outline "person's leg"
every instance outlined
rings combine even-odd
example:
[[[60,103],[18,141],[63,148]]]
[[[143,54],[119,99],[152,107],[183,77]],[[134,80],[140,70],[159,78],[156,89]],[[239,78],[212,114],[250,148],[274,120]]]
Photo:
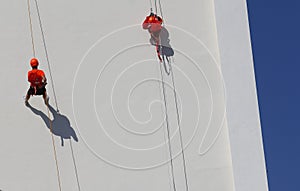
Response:
[[[27,94],[25,98],[25,105],[28,106],[29,104],[29,102],[28,102],[30,98],[30,95]]]
[[[44,100],[44,102],[47,106],[48,104],[49,98],[47,94],[45,86],[41,86],[43,87],[38,88],[37,95],[42,95]]]
[[[44,102],[47,106],[48,105],[49,99],[49,98],[46,91],[44,91],[43,96]]]
[[[25,99],[25,105],[28,106],[29,104],[29,102],[28,102],[31,96],[32,94],[33,96],[34,91],[33,93],[34,89],[31,87],[30,87],[27,92]]]

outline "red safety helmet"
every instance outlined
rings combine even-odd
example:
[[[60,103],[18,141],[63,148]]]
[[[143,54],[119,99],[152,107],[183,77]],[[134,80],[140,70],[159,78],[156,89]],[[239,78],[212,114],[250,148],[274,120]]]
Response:
[[[32,67],[37,67],[39,65],[39,61],[35,58],[32,58],[30,61],[31,68]]]

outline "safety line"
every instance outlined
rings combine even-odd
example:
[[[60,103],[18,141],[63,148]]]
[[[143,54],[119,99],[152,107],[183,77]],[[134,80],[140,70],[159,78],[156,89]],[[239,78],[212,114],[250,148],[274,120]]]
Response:
[[[56,94],[55,92],[54,81],[52,75],[50,63],[47,49],[45,37],[42,23],[41,19],[40,12],[37,0],[35,0],[35,4],[39,21],[39,26],[41,31],[44,48],[48,67],[50,76],[53,93],[56,107],[56,111],[59,112],[59,111]],[[56,148],[54,138],[52,121],[50,117],[50,111],[48,103],[47,105],[49,122],[50,126],[51,135],[55,161],[56,165],[57,176],[59,188],[60,191],[62,190],[61,185],[61,180],[60,175]],[[27,0],[30,25],[30,29],[32,42],[33,51],[33,55],[35,58],[35,52],[34,39],[31,14],[30,5],[30,0]],[[72,155],[72,159],[73,161],[76,178],[79,191],[81,190],[80,188],[78,172],[76,163],[72,144],[71,139],[70,140],[70,147]]]
[[[167,104],[165,88],[163,75],[161,63],[159,63],[160,67],[161,78],[163,93],[164,102],[165,112],[165,118],[167,133],[168,139],[168,143],[170,159],[171,171],[172,175],[172,179],[173,187],[174,191],[176,191],[175,179],[174,172],[174,167],[172,154],[172,150],[170,134],[169,124],[168,113]]]
[[[56,167],[57,177],[59,189],[61,191],[61,182],[59,168],[58,164],[57,153],[54,139],[53,130],[53,126],[52,121],[50,117],[50,111],[48,103],[47,105],[48,117],[49,121],[51,136],[53,148],[54,156]],[[35,57],[35,48],[34,39],[32,23],[31,13],[30,4],[30,0],[27,0],[28,13],[29,17],[31,38],[33,54],[33,57]],[[38,6],[37,9],[38,11]],[[39,15],[39,10],[38,13]],[[36,5],[37,7],[37,4]],[[43,37],[44,39],[44,36]]]
[[[153,10],[152,0],[149,0],[150,6],[150,11],[152,14]]]
[[[163,21],[164,24],[164,19],[162,9],[161,0],[158,0],[159,2],[160,14]]]
[[[35,3],[37,11],[39,22],[40,29],[41,31],[42,37],[45,53],[46,58],[49,71],[51,82],[54,98],[57,112],[59,112],[59,111],[56,95],[54,85],[54,83],[51,70],[49,58],[46,44],[45,39],[44,31],[43,29],[40,13],[38,4],[37,0],[35,0]]]
[[[178,126],[180,139],[181,151],[183,163],[184,173],[186,189],[186,191],[190,190],[189,189],[187,174],[186,160],[185,158],[184,147],[183,143],[182,132],[180,122],[179,110],[178,105],[177,93],[175,85],[175,79],[172,66],[172,62],[171,65],[168,61],[169,65],[169,69],[171,73],[173,89],[174,99],[176,107],[177,120],[177,124]],[[161,0],[158,0],[159,2],[160,13],[163,20],[164,26],[165,24],[165,20],[163,16],[163,12],[162,7]],[[174,61],[173,59],[173,63],[174,65]]]
[[[35,51],[34,41],[33,32],[32,20],[31,15],[30,0],[27,0],[27,6],[28,10],[29,22],[30,28],[31,40],[33,55],[34,58],[36,54]]]
[[[174,97],[176,108],[177,117],[177,121],[179,132],[180,139],[181,151],[182,156],[183,160],[184,174],[185,178],[186,190],[187,191],[189,190],[187,174],[186,161],[185,157],[183,141],[181,127],[180,122],[180,118],[178,104],[177,93],[175,85],[175,78],[173,73],[173,69],[170,63],[169,65],[171,73],[173,87],[173,91]],[[173,62],[174,64],[174,59]]]
[[[80,187],[79,179],[77,167],[74,154],[72,143],[72,141],[70,138],[69,142],[70,140],[70,145],[72,156],[73,163],[76,177],[78,189],[80,191],[81,190]]]
[[[158,10],[157,5],[157,0],[154,1],[155,5],[155,13],[157,16],[158,12],[157,14]]]
[[[168,143],[170,159],[171,172],[172,178],[173,190],[175,191],[177,190],[176,187],[175,179],[174,168],[172,153],[171,139],[170,136],[169,122],[168,115],[167,103],[166,96],[164,80],[163,76],[162,67],[162,63],[161,61],[159,62],[161,78],[163,93],[164,104],[165,110],[165,117],[168,140]],[[155,0],[155,6],[156,14],[158,14],[157,4],[157,0]],[[160,42],[160,52],[162,51],[162,47]],[[161,4],[159,0],[160,10],[161,8]],[[162,18],[163,20],[163,17]],[[163,21],[164,23],[164,20]]]
[[[171,172],[171,169],[169,165],[168,165],[169,181],[170,190],[172,190],[173,185],[171,185],[172,180],[172,176],[170,170]],[[165,130],[163,131],[164,133],[164,140],[166,144],[169,140],[167,140],[167,134]],[[160,83],[159,84],[159,88],[160,92],[161,92],[163,91],[161,86],[163,85]],[[161,111],[164,112],[165,112],[164,107],[165,106],[161,105]],[[160,96],[160,100],[163,100],[162,94],[161,93],[159,94]],[[158,74],[160,74],[160,69],[158,65]],[[168,147],[167,150],[169,153]],[[167,156],[168,158],[168,154],[167,152]]]
[[[51,135],[53,148],[55,161],[56,165],[57,176],[59,188],[60,191],[62,190],[61,186],[61,182],[59,168],[58,163],[57,154],[54,138],[53,130],[53,126],[52,121],[50,117],[50,111],[49,106],[47,103],[48,116],[50,128]]]

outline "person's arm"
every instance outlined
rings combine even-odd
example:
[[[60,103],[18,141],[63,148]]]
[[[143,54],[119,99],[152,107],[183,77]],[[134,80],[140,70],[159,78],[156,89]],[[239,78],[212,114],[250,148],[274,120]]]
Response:
[[[30,70],[29,72],[28,70],[27,77],[28,82],[30,82]]]
[[[44,72],[42,70],[42,81],[43,85],[46,85],[47,83],[47,79]]]
[[[47,83],[47,79],[45,75],[43,77],[43,84],[46,85]]]

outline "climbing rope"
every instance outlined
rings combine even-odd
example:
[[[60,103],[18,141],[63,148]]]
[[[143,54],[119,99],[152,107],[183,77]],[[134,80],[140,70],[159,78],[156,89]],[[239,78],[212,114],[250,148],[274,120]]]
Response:
[[[174,189],[173,188],[172,181],[173,183],[172,179],[173,179],[172,175],[172,171],[171,173],[172,169],[171,166],[168,166],[169,178],[170,178],[169,180],[170,186],[170,190]],[[167,143],[168,143],[167,133],[166,131],[162,131],[164,132],[164,142]],[[159,88],[161,93],[163,91],[162,88],[163,83],[159,83]],[[161,111],[164,112],[165,112],[164,105],[161,105]],[[169,150],[167,146],[166,150],[167,148],[167,157],[169,157]],[[160,74],[160,66],[158,66],[158,74]],[[160,100],[163,100],[162,94],[158,94],[160,95]]]
[[[56,94],[55,92],[54,81],[52,76],[51,67],[48,54],[45,37],[39,8],[37,0],[35,0],[35,4],[37,12],[39,22],[39,26],[41,31],[44,48],[46,58],[50,76],[53,93],[56,107],[56,112],[60,112],[59,111]],[[53,126],[51,118],[50,113],[49,105],[47,103],[48,116],[52,141],[53,148],[56,167],[57,177],[59,189],[59,191],[62,191],[60,174],[59,168],[55,143],[53,131]],[[30,4],[30,0],[27,0],[28,10],[30,29],[32,45],[33,55],[35,58],[35,50],[34,39],[32,23],[31,13]],[[70,140],[70,146],[72,157],[75,172],[78,188],[79,191],[80,191],[79,177],[76,163],[72,144],[71,139]]]
[[[152,14],[153,10],[152,0],[149,0],[150,6],[150,11]]]
[[[163,18],[163,22],[164,24],[164,19],[162,9],[161,1],[159,0],[158,0],[159,2],[160,13],[162,20]]]
[[[27,6],[28,10],[29,22],[30,27],[31,41],[32,47],[33,57],[35,57],[35,53],[36,55],[35,50],[34,42],[33,31],[32,20],[31,15],[30,0],[27,0]]]
[[[155,13],[156,15],[158,11],[157,4],[157,0],[154,1],[155,7]]]
[[[43,27],[40,14],[39,8],[37,0],[35,0],[35,3],[38,16],[40,29],[41,31],[43,44],[45,52],[45,54],[47,62],[49,72],[50,76],[50,77],[52,88],[53,93],[56,107],[56,111],[59,112],[58,103],[57,104],[57,99],[54,86],[54,81],[52,75],[50,63],[47,49],[45,38]]]
[[[61,191],[61,180],[60,176],[58,163],[57,154],[54,138],[53,132],[53,128],[52,121],[50,115],[50,111],[49,106],[47,103],[48,116],[50,128],[52,143],[54,155],[55,164],[56,166],[57,178],[59,189]],[[45,51],[49,69],[52,84],[52,88],[55,96],[54,86],[53,85],[53,81],[51,73],[50,66],[47,49],[45,41],[44,32],[43,32],[41,20],[38,5],[36,0],[35,1],[35,3],[38,14],[40,26],[42,33],[43,40]],[[29,19],[30,31],[31,41],[32,47],[33,57],[35,57],[36,53],[35,49],[33,31],[31,14],[30,1],[31,0],[27,0],[28,15]],[[56,98],[56,95],[55,97],[56,109],[58,110]]]
[[[161,64],[159,64],[160,66],[161,80],[163,92],[164,105],[165,111],[165,118],[166,126],[168,141],[167,141],[168,143],[169,153],[171,169],[172,181],[174,191],[176,191],[175,177],[174,174],[174,167],[172,154],[172,150],[170,134],[169,121],[167,105],[166,95],[165,88],[164,80],[163,75],[162,68]]]
[[[52,120],[51,120],[49,105],[47,105],[48,116],[50,127],[51,136],[54,153],[54,156],[56,165],[56,169],[58,182],[59,189],[60,191],[62,190],[61,185],[61,181],[59,168],[58,164],[57,153],[54,139],[53,128]]]
[[[54,157],[56,166],[57,177],[59,189],[61,191],[61,181],[58,162],[57,155],[57,153],[54,139],[53,128],[52,119],[51,121],[49,105],[47,104],[48,117],[49,121],[51,136],[53,148],[54,153]],[[27,0],[28,13],[30,26],[30,31],[32,46],[33,53],[33,57],[35,57],[35,48],[33,31],[31,13],[30,4],[30,0]],[[38,6],[37,1],[35,0],[40,23],[40,27],[42,32],[43,39],[46,55],[47,60],[48,62],[48,66],[50,67],[47,50],[46,46],[43,32],[41,22]],[[53,83],[52,76],[51,76],[51,81],[53,86]],[[53,87],[52,85],[52,87],[54,92],[54,85]],[[50,74],[52,73],[51,72],[49,68]],[[56,104],[57,106],[57,101]],[[57,109],[58,111],[58,106]]]
[[[167,57],[163,56],[163,62],[166,74],[169,75],[171,72],[171,76],[173,89],[174,100],[176,108],[177,122],[179,132],[180,142],[181,152],[183,164],[183,167],[185,182],[186,191],[189,191],[188,179],[187,174],[186,159],[184,151],[184,147],[182,135],[181,125],[179,111],[177,93],[175,83],[175,77],[173,71],[171,62]],[[165,26],[165,19],[164,19],[162,7],[161,0],[158,0],[159,7],[161,17],[162,17],[163,23]],[[155,0],[155,5],[157,10],[157,4],[156,2],[157,0]],[[160,63],[161,74],[162,76],[162,72],[161,65]],[[169,70],[167,70],[167,65],[168,63]],[[162,84],[163,82],[163,75],[162,77]],[[165,91],[164,89],[164,85],[163,87],[163,91]],[[165,98],[165,92],[164,94],[164,100]],[[165,58],[166,60],[167,58],[167,64],[166,62]],[[174,59],[172,63],[174,64]],[[166,105],[166,101],[165,99],[165,103]],[[161,48],[162,50],[162,45]]]
[[[81,190],[80,187],[79,179],[77,167],[74,154],[72,143],[72,140],[71,139],[69,140],[71,152],[72,153],[72,157],[74,168],[75,173],[76,177],[77,184],[78,188],[79,191]]]
[[[175,85],[175,79],[173,71],[171,64],[169,65],[171,74],[173,89],[174,99],[176,107],[177,121],[177,123],[179,131],[180,143],[181,149],[181,153],[183,161],[183,165],[185,181],[186,191],[188,191],[189,190],[187,174],[186,160],[185,157],[183,141],[181,127],[179,111],[178,104],[177,93]],[[174,64],[174,59],[173,62]]]

